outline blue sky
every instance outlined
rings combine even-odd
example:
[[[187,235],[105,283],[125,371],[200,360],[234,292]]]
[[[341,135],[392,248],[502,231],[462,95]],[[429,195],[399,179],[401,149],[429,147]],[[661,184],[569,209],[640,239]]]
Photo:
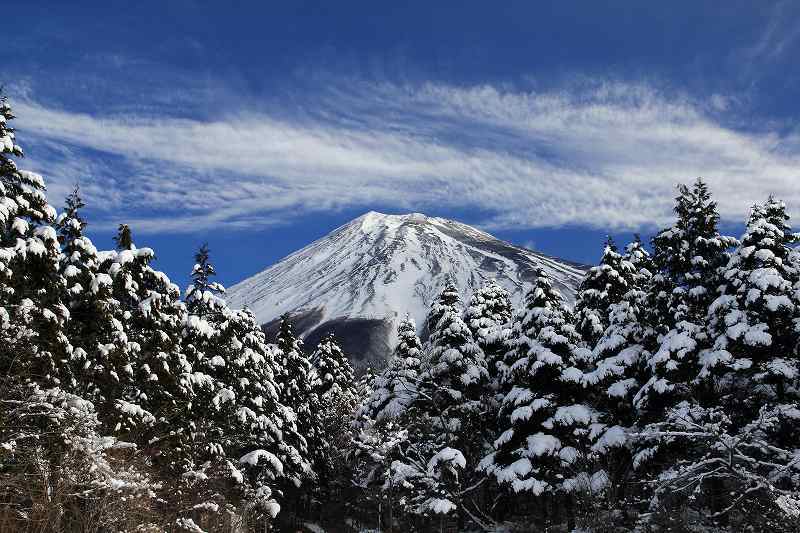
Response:
[[[22,167],[44,174],[56,206],[77,179],[89,202],[90,233],[99,247],[109,247],[115,225],[130,222],[138,244],[156,248],[159,267],[183,285],[196,247],[207,240],[224,283],[235,283],[369,209],[395,213],[415,211],[453,218],[482,227],[500,237],[575,261],[595,262],[606,232],[624,242],[635,230],[647,235],[670,220],[674,185],[703,175],[717,196],[725,227],[737,234],[750,204],[772,192],[786,200],[791,213],[800,214],[800,103],[800,4],[794,2],[282,2],[73,2],[26,0],[7,12],[2,80],[17,112],[18,139],[28,155]]]

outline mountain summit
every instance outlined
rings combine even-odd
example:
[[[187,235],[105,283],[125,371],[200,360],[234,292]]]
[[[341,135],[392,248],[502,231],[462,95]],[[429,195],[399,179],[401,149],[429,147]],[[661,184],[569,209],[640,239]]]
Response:
[[[397,322],[409,312],[419,327],[423,324],[430,304],[442,288],[448,275],[456,282],[465,303],[473,291],[490,277],[509,290],[515,303],[519,304],[523,295],[523,283],[534,281],[536,268],[544,268],[566,300],[571,301],[586,269],[581,265],[550,257],[500,240],[471,226],[447,219],[430,217],[418,213],[396,215],[368,212],[257,274],[231,287],[226,299],[232,307],[249,307],[271,336],[277,328],[277,321],[283,313],[290,313],[297,331],[304,336],[307,345],[313,346],[328,332],[333,331],[358,365],[380,364],[393,344]]]

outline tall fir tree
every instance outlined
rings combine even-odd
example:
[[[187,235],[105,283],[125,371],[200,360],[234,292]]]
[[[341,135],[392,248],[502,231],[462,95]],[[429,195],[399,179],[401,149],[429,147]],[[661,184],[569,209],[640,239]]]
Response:
[[[511,329],[511,322],[513,311],[508,292],[494,280],[489,280],[479,289],[474,292],[465,311],[464,319],[471,331],[474,339],[483,352],[493,389],[497,389],[501,377],[505,372],[505,358],[510,347]]]
[[[132,367],[132,353],[136,348],[129,343],[123,324],[124,317],[119,305],[112,292],[112,281],[109,275],[100,271],[100,255],[92,242],[84,233],[87,223],[80,213],[85,205],[78,186],[67,196],[65,209],[55,221],[62,252],[60,269],[67,283],[66,298],[71,318],[66,333],[75,347],[70,362],[74,372],[83,375],[76,385],[76,391],[99,406],[111,403],[125,394],[117,385],[119,375],[125,376]],[[101,419],[108,411],[101,407]]]
[[[322,399],[327,398],[342,402],[352,407],[356,406],[358,399],[354,371],[348,359],[337,342],[333,334],[329,334],[321,341],[312,357],[315,367],[315,374],[314,387],[318,396]]]
[[[509,293],[494,280],[490,280],[473,293],[465,312],[465,319],[479,348],[483,354],[489,378],[486,386],[481,394],[483,424],[480,432],[482,436],[481,441],[475,445],[473,450],[467,450],[468,456],[470,452],[476,457],[470,463],[480,462],[492,449],[492,443],[499,431],[500,411],[504,397],[509,391],[504,385],[509,369],[507,362],[509,352],[513,350],[512,321],[513,311]],[[484,494],[477,499],[490,499],[490,495],[498,493],[497,486],[484,480],[483,487]]]
[[[361,410],[360,415],[371,421],[379,422],[385,420],[397,418],[403,414],[410,403],[413,399],[419,375],[422,353],[422,348],[414,322],[408,314],[399,324],[397,333],[398,337],[397,344],[384,371],[375,377],[371,394]]]
[[[634,270],[633,276],[637,287],[643,289],[647,289],[650,283],[653,273],[654,268],[652,256],[645,248],[639,234],[634,234],[634,240],[625,246],[624,260],[631,264]]]
[[[549,494],[569,495],[586,488],[590,482],[586,466],[589,431],[596,418],[595,412],[585,401],[582,372],[577,367],[580,337],[573,324],[572,316],[558,292],[554,290],[545,272],[539,269],[536,281],[525,296],[525,309],[515,320],[516,360],[507,376],[512,386],[501,407],[501,433],[494,443],[496,451],[485,459],[482,466],[493,474],[500,483],[509,483],[515,492],[528,492],[534,495]]]
[[[637,401],[644,417],[659,417],[666,407],[673,406],[693,393],[690,385],[698,376],[700,369],[700,355],[712,342],[707,332],[706,321],[707,309],[716,297],[722,281],[722,270],[728,261],[730,248],[738,243],[735,238],[721,235],[718,230],[719,214],[706,184],[699,178],[692,187],[680,186],[675,208],[677,219],[673,226],[658,233],[653,239],[654,251],[653,262],[655,271],[649,288],[647,324],[653,329],[652,345],[647,346],[652,377],[639,393]]]
[[[646,264],[647,255],[638,240],[630,244],[626,255],[633,258],[639,267],[630,281],[630,288],[619,301],[609,306],[609,324],[592,351],[591,363],[583,378],[587,396],[598,415],[598,421],[592,428],[590,435],[592,450],[597,456],[596,476],[605,473],[609,481],[607,491],[608,503],[622,512],[623,523],[618,527],[630,527],[632,523],[628,509],[633,509],[630,500],[635,498],[638,494],[629,490],[633,470],[632,465],[635,436],[640,429],[637,425],[638,415],[634,399],[641,388],[649,378],[645,345],[652,336],[643,318],[646,311],[649,274]]]
[[[477,416],[480,411],[480,398],[487,388],[489,377],[483,353],[473,339],[471,331],[461,318],[460,298],[456,286],[449,281],[432,307],[428,320],[430,335],[429,341],[430,349],[423,367],[419,385],[424,389],[435,415],[441,418],[443,432],[462,425],[468,419]]]
[[[728,397],[728,407],[738,411],[747,405],[746,416],[750,418],[766,403],[784,403],[799,401],[796,390],[797,380],[800,375],[800,295],[796,292],[800,279],[800,266],[794,260],[794,246],[800,241],[800,237],[792,232],[784,203],[770,197],[766,202],[753,208],[740,244],[733,254],[725,270],[722,293],[711,306],[709,313],[714,344],[713,349],[705,354],[703,370],[710,376],[723,377],[724,394]]]
[[[295,336],[289,316],[284,314],[280,320],[280,325],[277,337],[276,370],[276,377],[280,402],[294,410],[298,417],[298,426],[300,433],[308,438],[314,438],[320,431],[318,420],[319,410],[319,402],[313,387],[313,375],[312,366],[309,358],[303,351],[302,341]]]
[[[117,234],[113,239],[117,250],[121,251],[135,249],[133,242],[132,232],[128,224],[119,224]]]
[[[187,333],[194,325],[188,320],[178,287],[163,273],[153,269],[151,265],[155,255],[152,249],[135,247],[129,226],[122,224],[116,237],[117,250],[100,253],[100,278],[110,280],[112,299],[117,302],[112,319],[123,325],[122,344],[115,344],[106,352],[101,346],[101,356],[94,361],[96,375],[102,376],[103,420],[121,435],[149,451],[158,450],[153,463],[165,475],[179,477],[193,469],[192,458],[195,453],[193,400],[204,383],[199,372],[193,372],[197,359],[190,343],[186,343]]]
[[[65,333],[69,312],[64,300],[66,281],[58,268],[61,252],[56,232],[52,225],[56,217],[56,210],[47,203],[43,178],[37,174],[18,169],[14,159],[23,157],[23,151],[16,143],[15,130],[9,123],[15,118],[6,97],[0,93],[0,332],[0,374],[21,379],[70,387],[76,382],[69,363],[72,353],[72,347]]]
[[[189,313],[202,317],[209,313],[213,313],[225,304],[218,295],[224,294],[225,290],[221,284],[211,280],[217,274],[209,258],[209,249],[207,243],[204,243],[195,255],[195,264],[191,272],[192,283],[185,291],[185,301]]]
[[[332,333],[321,341],[312,357],[315,365],[313,383],[313,393],[318,398],[321,427],[321,433],[309,443],[309,447],[318,481],[319,489],[322,497],[326,497],[338,482],[346,465],[346,451],[351,441],[350,424],[354,411],[358,405],[357,387],[353,369],[347,357],[337,343]]]
[[[220,389],[211,400],[208,412],[216,412],[219,417],[217,426],[227,441],[224,446],[225,455],[240,458],[256,489],[263,486],[274,487],[277,480],[284,477],[292,484],[299,485],[310,476],[311,466],[304,439],[297,430],[297,416],[291,408],[280,403],[278,388],[273,371],[276,365],[273,351],[268,348],[264,334],[254,316],[249,310],[232,310],[222,306],[211,322],[219,335],[210,338],[211,343],[205,350],[208,366],[203,369],[220,384]]]
[[[637,461],[650,466],[653,457],[661,458],[663,466],[655,470],[651,508],[674,509],[684,505],[697,513],[696,523],[735,530],[754,530],[787,531],[796,529],[797,523],[780,510],[780,500],[795,495],[800,487],[795,466],[800,458],[795,442],[800,430],[797,413],[800,394],[798,387],[798,343],[800,339],[800,300],[796,291],[800,277],[800,263],[795,262],[797,235],[792,234],[784,204],[770,197],[765,204],[753,207],[743,238],[723,270],[721,294],[709,305],[707,329],[713,343],[699,351],[699,374],[689,385],[690,393],[685,400],[668,409],[663,420],[653,422],[644,429]]]
[[[407,406],[402,419],[407,429],[407,444],[401,457],[392,464],[392,479],[406,489],[408,501],[413,512],[424,515],[451,514],[463,526],[465,520],[474,510],[470,511],[473,493],[481,484],[477,480],[483,476],[476,468],[491,439],[483,419],[484,409],[482,397],[489,392],[489,376],[483,354],[473,339],[471,331],[463,320],[458,290],[450,279],[432,306],[427,321],[429,337],[412,402]]]
[[[578,331],[587,347],[591,350],[596,344],[609,324],[609,318],[610,306],[620,301],[625,293],[629,290],[633,282],[634,266],[620,255],[613,239],[609,236],[606,241],[599,265],[589,268],[579,288],[575,307],[576,323]]]

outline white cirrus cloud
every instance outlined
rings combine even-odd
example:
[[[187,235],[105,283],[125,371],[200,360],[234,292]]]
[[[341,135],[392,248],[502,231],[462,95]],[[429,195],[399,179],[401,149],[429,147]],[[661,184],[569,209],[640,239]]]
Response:
[[[794,210],[800,203],[798,180],[800,149],[797,136],[769,131],[745,131],[727,126],[721,113],[734,113],[730,100],[719,94],[707,105],[684,98],[667,97],[648,86],[615,83],[540,93],[503,90],[492,86],[462,87],[434,84],[406,86],[352,82],[349,86],[326,92],[307,105],[309,112],[294,117],[261,111],[235,110],[210,121],[148,116],[79,114],[39,103],[31,96],[15,104],[21,141],[31,154],[29,165],[47,176],[58,194],[79,178],[102,224],[134,220],[142,231],[182,232],[215,227],[236,228],[285,223],[298,214],[349,208],[380,206],[422,211],[469,209],[483,218],[469,221],[495,228],[534,228],[575,224],[615,230],[645,228],[669,221],[675,184],[702,176],[712,186],[724,220],[741,221],[751,204],[774,192]]]

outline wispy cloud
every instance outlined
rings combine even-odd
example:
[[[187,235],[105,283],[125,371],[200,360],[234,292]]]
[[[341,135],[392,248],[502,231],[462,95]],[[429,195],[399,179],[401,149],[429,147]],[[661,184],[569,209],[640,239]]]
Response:
[[[783,56],[800,36],[800,23],[797,19],[796,3],[784,0],[772,6],[765,26],[756,42],[745,50],[752,61],[775,60]]]
[[[730,100],[719,94],[708,105],[685,98],[664,95],[648,86],[613,83],[541,93],[504,90],[492,86],[460,87],[437,84],[402,85],[345,82],[305,103],[303,115],[238,109],[211,121],[148,116],[80,114],[43,105],[32,95],[15,104],[22,143],[29,148],[31,166],[45,174],[58,193],[78,178],[85,186],[102,224],[135,219],[140,231],[180,232],[215,227],[237,228],[285,223],[298,214],[378,205],[425,211],[466,208],[484,215],[478,222],[488,227],[532,228],[574,224],[613,229],[635,229],[664,223],[669,219],[674,185],[702,175],[714,188],[724,219],[739,221],[752,202],[774,192],[793,206],[800,205],[800,187],[796,186],[800,149],[797,139],[774,132],[734,130],[720,113],[734,113]]]

